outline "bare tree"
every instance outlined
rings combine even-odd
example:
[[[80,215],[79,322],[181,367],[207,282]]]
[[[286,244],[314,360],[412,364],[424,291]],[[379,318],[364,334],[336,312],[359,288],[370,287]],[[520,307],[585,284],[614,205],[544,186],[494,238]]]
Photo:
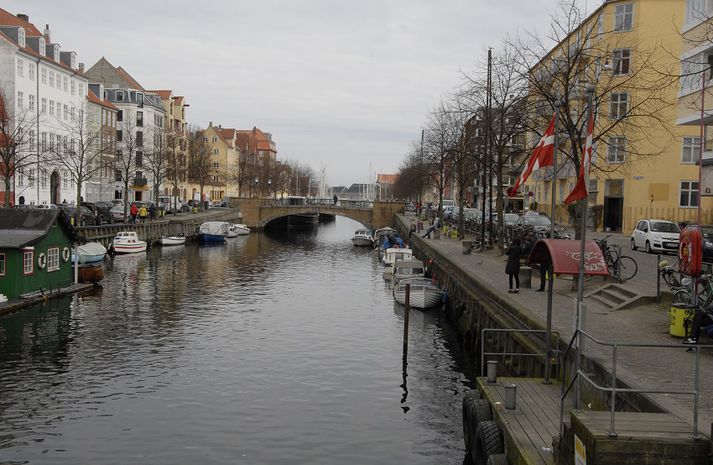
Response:
[[[428,183],[428,176],[425,163],[421,154],[420,147],[414,143],[409,153],[406,158],[401,164],[399,168],[398,175],[393,187],[394,196],[401,198],[413,200],[419,200]]]
[[[186,175],[185,144],[185,140],[180,133],[170,130],[166,132],[165,145],[165,159],[166,164],[165,173],[165,179],[170,183],[172,190],[173,211],[176,212],[178,207],[177,203],[180,190],[180,183],[186,180]]]
[[[438,107],[430,112],[425,127],[423,160],[428,174],[429,183],[438,193],[438,216],[442,218],[443,212],[443,196],[448,182],[451,178],[454,166],[453,161],[454,153],[458,150],[464,121],[464,113],[447,106],[442,102]]]
[[[14,98],[8,96],[4,89],[0,89],[0,171],[4,184],[4,204],[6,208],[10,206],[13,183],[16,173],[23,173],[25,168],[37,162],[37,141],[34,129],[34,113],[23,110],[15,112],[7,109],[18,107]]]
[[[199,127],[195,126],[189,129],[188,142],[188,177],[193,182],[199,184],[200,188],[200,193],[201,205],[203,205],[204,193],[205,185],[209,183],[215,174],[212,163],[212,158],[210,148],[203,131]]]
[[[151,175],[154,201],[158,202],[161,186],[168,177],[169,173],[169,163],[173,154],[167,143],[167,135],[165,130],[159,127],[155,127],[152,131],[153,142],[151,150],[145,153],[144,160],[144,165]]]
[[[114,164],[116,179],[122,183],[123,187],[123,198],[124,206],[123,221],[126,222],[129,205],[129,187],[130,183],[134,183],[136,178],[137,168],[142,165],[139,155],[143,146],[143,142],[137,135],[135,121],[135,117],[132,111],[128,110],[124,110],[121,114],[123,119],[117,122],[117,147]]]
[[[48,148],[48,156],[50,161],[57,166],[61,166],[70,177],[75,189],[75,203],[77,207],[75,213],[75,224],[79,225],[81,216],[82,190],[86,183],[91,180],[104,168],[103,161],[104,150],[101,138],[101,112],[90,112],[85,104],[70,113],[68,121],[59,121],[65,135],[57,135],[56,140],[50,137]]]

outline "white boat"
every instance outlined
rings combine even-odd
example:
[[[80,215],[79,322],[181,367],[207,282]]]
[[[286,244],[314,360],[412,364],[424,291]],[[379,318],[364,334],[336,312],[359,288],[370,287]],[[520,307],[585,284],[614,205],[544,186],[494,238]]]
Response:
[[[426,309],[436,306],[442,302],[442,292],[440,288],[428,278],[420,277],[406,278],[399,281],[397,285],[393,288],[393,295],[395,300],[401,305],[405,305],[406,285],[410,283],[409,302],[410,307],[421,309]]]
[[[402,279],[416,277],[425,277],[425,268],[423,262],[419,260],[409,259],[411,260],[400,260],[396,262],[393,267],[392,282],[392,288]]]
[[[124,231],[117,234],[112,241],[111,248],[116,253],[124,254],[145,252],[148,244],[144,241],[139,240],[136,232],[132,231]]]
[[[234,225],[235,224],[231,223],[229,225],[227,238],[234,238],[238,236],[238,234],[236,230],[234,230]]]
[[[229,232],[229,222],[213,221],[202,223],[199,229],[199,239],[205,243],[217,243],[224,242],[228,236]]]
[[[107,253],[107,249],[99,243],[93,242],[89,242],[78,247],[77,250],[80,264],[95,263],[102,261]],[[71,257],[73,264],[78,260],[73,250]]]
[[[375,246],[380,247],[384,240],[384,238],[392,234],[396,234],[398,232],[394,229],[389,227],[384,227],[386,228],[381,228],[374,231],[373,237]]]
[[[382,261],[385,266],[383,273],[383,277],[385,280],[390,281],[393,274],[393,266],[396,261],[401,260],[411,260],[413,257],[413,250],[406,248],[390,248],[385,251]]]
[[[374,240],[370,231],[366,229],[359,229],[354,232],[353,238],[352,236],[351,240],[353,245],[356,246],[362,246],[373,247]]]
[[[236,231],[238,235],[249,235],[251,231],[249,227],[247,225],[243,224],[233,224],[230,229]]]
[[[186,237],[181,235],[182,236],[162,236],[159,241],[160,244],[164,246],[170,246],[181,245],[185,244]]]

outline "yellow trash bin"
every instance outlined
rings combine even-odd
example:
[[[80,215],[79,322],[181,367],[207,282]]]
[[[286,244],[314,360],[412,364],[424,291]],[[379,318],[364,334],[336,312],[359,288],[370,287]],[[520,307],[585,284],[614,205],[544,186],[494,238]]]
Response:
[[[670,335],[678,337],[687,337],[686,331],[689,326],[690,328],[690,320],[693,318],[694,308],[687,308],[683,306],[670,306],[669,313],[670,327],[669,329]]]

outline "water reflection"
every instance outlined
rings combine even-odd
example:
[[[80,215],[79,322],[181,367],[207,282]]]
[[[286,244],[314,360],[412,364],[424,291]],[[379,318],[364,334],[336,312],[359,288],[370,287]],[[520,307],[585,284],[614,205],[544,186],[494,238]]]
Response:
[[[403,309],[395,305],[381,275],[382,269],[373,251],[351,246],[350,236],[358,224],[341,218],[318,228],[235,238],[220,247],[189,246],[151,250],[147,255],[117,256],[108,263],[103,288],[81,296],[52,301],[0,320],[0,462],[49,463],[311,463],[403,463],[426,464],[456,463],[463,460],[459,400],[468,378],[461,370],[457,345],[439,312],[410,311],[408,365],[402,359]]]

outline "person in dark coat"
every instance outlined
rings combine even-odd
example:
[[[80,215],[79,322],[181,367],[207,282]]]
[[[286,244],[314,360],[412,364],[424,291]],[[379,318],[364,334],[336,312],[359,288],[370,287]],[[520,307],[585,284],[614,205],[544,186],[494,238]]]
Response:
[[[523,250],[520,244],[520,239],[516,237],[506,251],[508,257],[505,271],[509,278],[509,289],[508,293],[519,293],[519,280],[520,260]],[[513,288],[513,279],[516,285]]]

